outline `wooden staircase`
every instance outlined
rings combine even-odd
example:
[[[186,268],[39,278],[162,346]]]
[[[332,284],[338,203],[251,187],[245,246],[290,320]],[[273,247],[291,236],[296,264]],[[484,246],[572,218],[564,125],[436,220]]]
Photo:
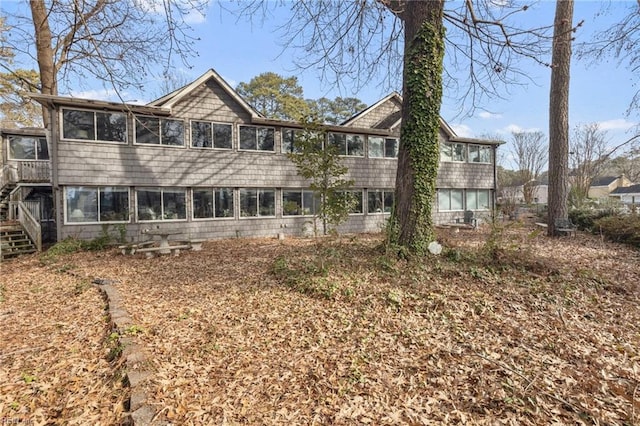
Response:
[[[8,218],[9,200],[9,196],[10,194],[16,186],[15,184],[9,183],[0,188],[0,221],[6,220]]]
[[[0,225],[0,260],[4,260],[24,254],[33,253],[37,251],[36,247],[22,227],[19,222],[2,222]]]

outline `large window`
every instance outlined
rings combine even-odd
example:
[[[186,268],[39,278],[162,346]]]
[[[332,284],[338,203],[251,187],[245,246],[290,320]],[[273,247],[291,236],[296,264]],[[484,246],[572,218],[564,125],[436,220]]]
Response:
[[[180,120],[163,119],[152,117],[135,116],[136,128],[136,143],[141,144],[152,144],[172,146],[184,146],[184,122]]]
[[[229,218],[234,216],[233,199],[233,189],[229,188],[209,188],[205,189],[193,189],[193,217],[196,219]]]
[[[136,189],[137,213],[138,221],[181,220],[186,219],[186,191],[181,189],[149,188]]]
[[[368,213],[390,213],[392,209],[394,200],[394,194],[393,190],[377,190],[367,190],[368,198]]]
[[[105,112],[65,109],[62,110],[63,119],[63,138],[68,139],[102,141],[126,143],[127,139],[127,123],[126,114],[118,112]]]
[[[113,187],[67,187],[65,190],[65,201],[66,207],[65,214],[67,223],[106,222],[129,222],[129,191],[127,188]]]
[[[275,130],[273,128],[253,126],[240,126],[239,128],[240,150],[274,151]]]
[[[445,142],[441,144],[441,161],[452,162],[466,162],[466,144],[460,143],[455,143]]]
[[[466,189],[466,210],[490,210],[490,191],[481,189]]]
[[[48,148],[46,138],[19,136],[10,135],[9,138],[9,159],[14,160],[49,160]]]
[[[469,145],[469,162],[482,163],[492,163],[491,146],[481,145]]]
[[[346,191],[339,191],[335,194],[342,198],[344,203],[349,203],[349,214],[363,214],[363,190],[348,190]]]
[[[386,138],[374,136],[368,136],[368,152],[370,158],[397,158],[398,152],[398,139],[394,138]]]
[[[200,121],[191,121],[191,143],[192,147],[203,148],[230,149],[232,148],[232,124],[215,123]]]
[[[461,189],[439,189],[438,192],[438,211],[460,211],[464,210],[464,204],[463,195],[464,191]]]
[[[240,217],[271,217],[275,216],[275,190],[271,189],[240,189]]]
[[[364,136],[362,135],[336,133],[328,133],[328,143],[336,148],[339,155],[356,156],[364,156]]]
[[[283,215],[287,216],[306,215],[313,215],[317,214],[320,208],[320,200],[318,196],[317,198],[312,190],[283,190],[282,197],[282,203]]]

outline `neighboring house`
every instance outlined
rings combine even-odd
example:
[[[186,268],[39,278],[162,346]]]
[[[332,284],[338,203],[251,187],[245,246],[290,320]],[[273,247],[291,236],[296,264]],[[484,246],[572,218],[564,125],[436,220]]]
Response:
[[[631,186],[631,181],[626,176],[622,175],[620,176],[605,176],[596,178],[592,182],[588,192],[588,198],[596,199],[597,198],[608,198],[611,193],[618,188]]]
[[[524,204],[525,202],[523,189],[525,185],[519,185],[515,186],[509,186],[502,188],[499,196],[501,202],[508,201],[518,204]],[[533,194],[533,204],[548,204],[548,183],[537,182]]]
[[[35,99],[49,109],[51,118],[47,144],[43,142],[44,131],[24,132],[25,139],[17,141],[21,134],[10,131],[3,132],[3,146],[13,154],[3,158],[3,171],[18,163],[50,167],[50,178],[37,183],[37,193],[54,202],[45,201],[43,216],[55,218],[57,240],[73,237],[88,239],[100,236],[106,230],[123,229],[128,239],[138,240],[145,229],[161,228],[181,233],[174,238],[217,238],[247,236],[301,235],[309,230],[309,223],[317,206],[307,180],[300,177],[286,153],[295,151],[296,138],[303,129],[300,123],[266,119],[240,97],[215,71],[210,70],[192,83],[147,105],[126,104],[48,95],[33,95]],[[397,93],[393,93],[340,125],[326,126],[327,143],[336,145],[342,152],[344,163],[349,169],[348,177],[355,181],[353,191],[359,201],[346,222],[339,228],[341,232],[381,231],[391,211],[395,184],[402,99]],[[496,142],[458,137],[445,122],[441,121],[441,160],[437,180],[437,199],[434,216],[435,223],[451,222],[470,209],[478,216],[490,215],[494,207]],[[35,196],[28,189],[17,195],[15,188],[33,185],[15,175],[12,184],[14,196],[23,201]],[[16,155],[16,146],[29,154]]]
[[[640,184],[633,185],[624,187],[619,187],[612,191],[609,195],[612,197],[618,198],[622,203],[629,205],[640,205]]]

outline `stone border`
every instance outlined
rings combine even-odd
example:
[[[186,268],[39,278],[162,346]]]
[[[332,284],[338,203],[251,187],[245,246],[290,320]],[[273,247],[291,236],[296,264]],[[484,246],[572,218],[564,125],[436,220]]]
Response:
[[[97,278],[92,281],[93,285],[100,290],[107,302],[108,312],[110,323],[110,329],[119,334],[118,345],[124,348],[120,356],[124,358],[126,379],[130,389],[129,404],[129,411],[127,415],[126,423],[134,425],[151,425],[157,413],[155,408],[147,403],[148,396],[142,387],[152,376],[152,372],[147,369],[148,363],[148,357],[141,345],[137,344],[135,338],[127,334],[127,329],[134,325],[133,321],[123,305],[120,293],[115,286],[116,282],[110,280]]]

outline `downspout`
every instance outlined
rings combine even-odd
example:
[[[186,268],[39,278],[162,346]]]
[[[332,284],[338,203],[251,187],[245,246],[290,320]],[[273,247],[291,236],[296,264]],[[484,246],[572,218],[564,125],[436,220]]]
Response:
[[[58,159],[58,149],[59,127],[58,119],[56,121],[56,111],[54,103],[51,101],[47,107],[49,116],[49,124],[46,130],[50,146],[51,178],[53,201],[53,207],[55,214],[56,236],[56,242],[61,241],[62,239],[62,228],[64,215],[62,210],[64,205],[61,199],[61,194],[59,184],[59,174],[58,170],[59,166]]]

